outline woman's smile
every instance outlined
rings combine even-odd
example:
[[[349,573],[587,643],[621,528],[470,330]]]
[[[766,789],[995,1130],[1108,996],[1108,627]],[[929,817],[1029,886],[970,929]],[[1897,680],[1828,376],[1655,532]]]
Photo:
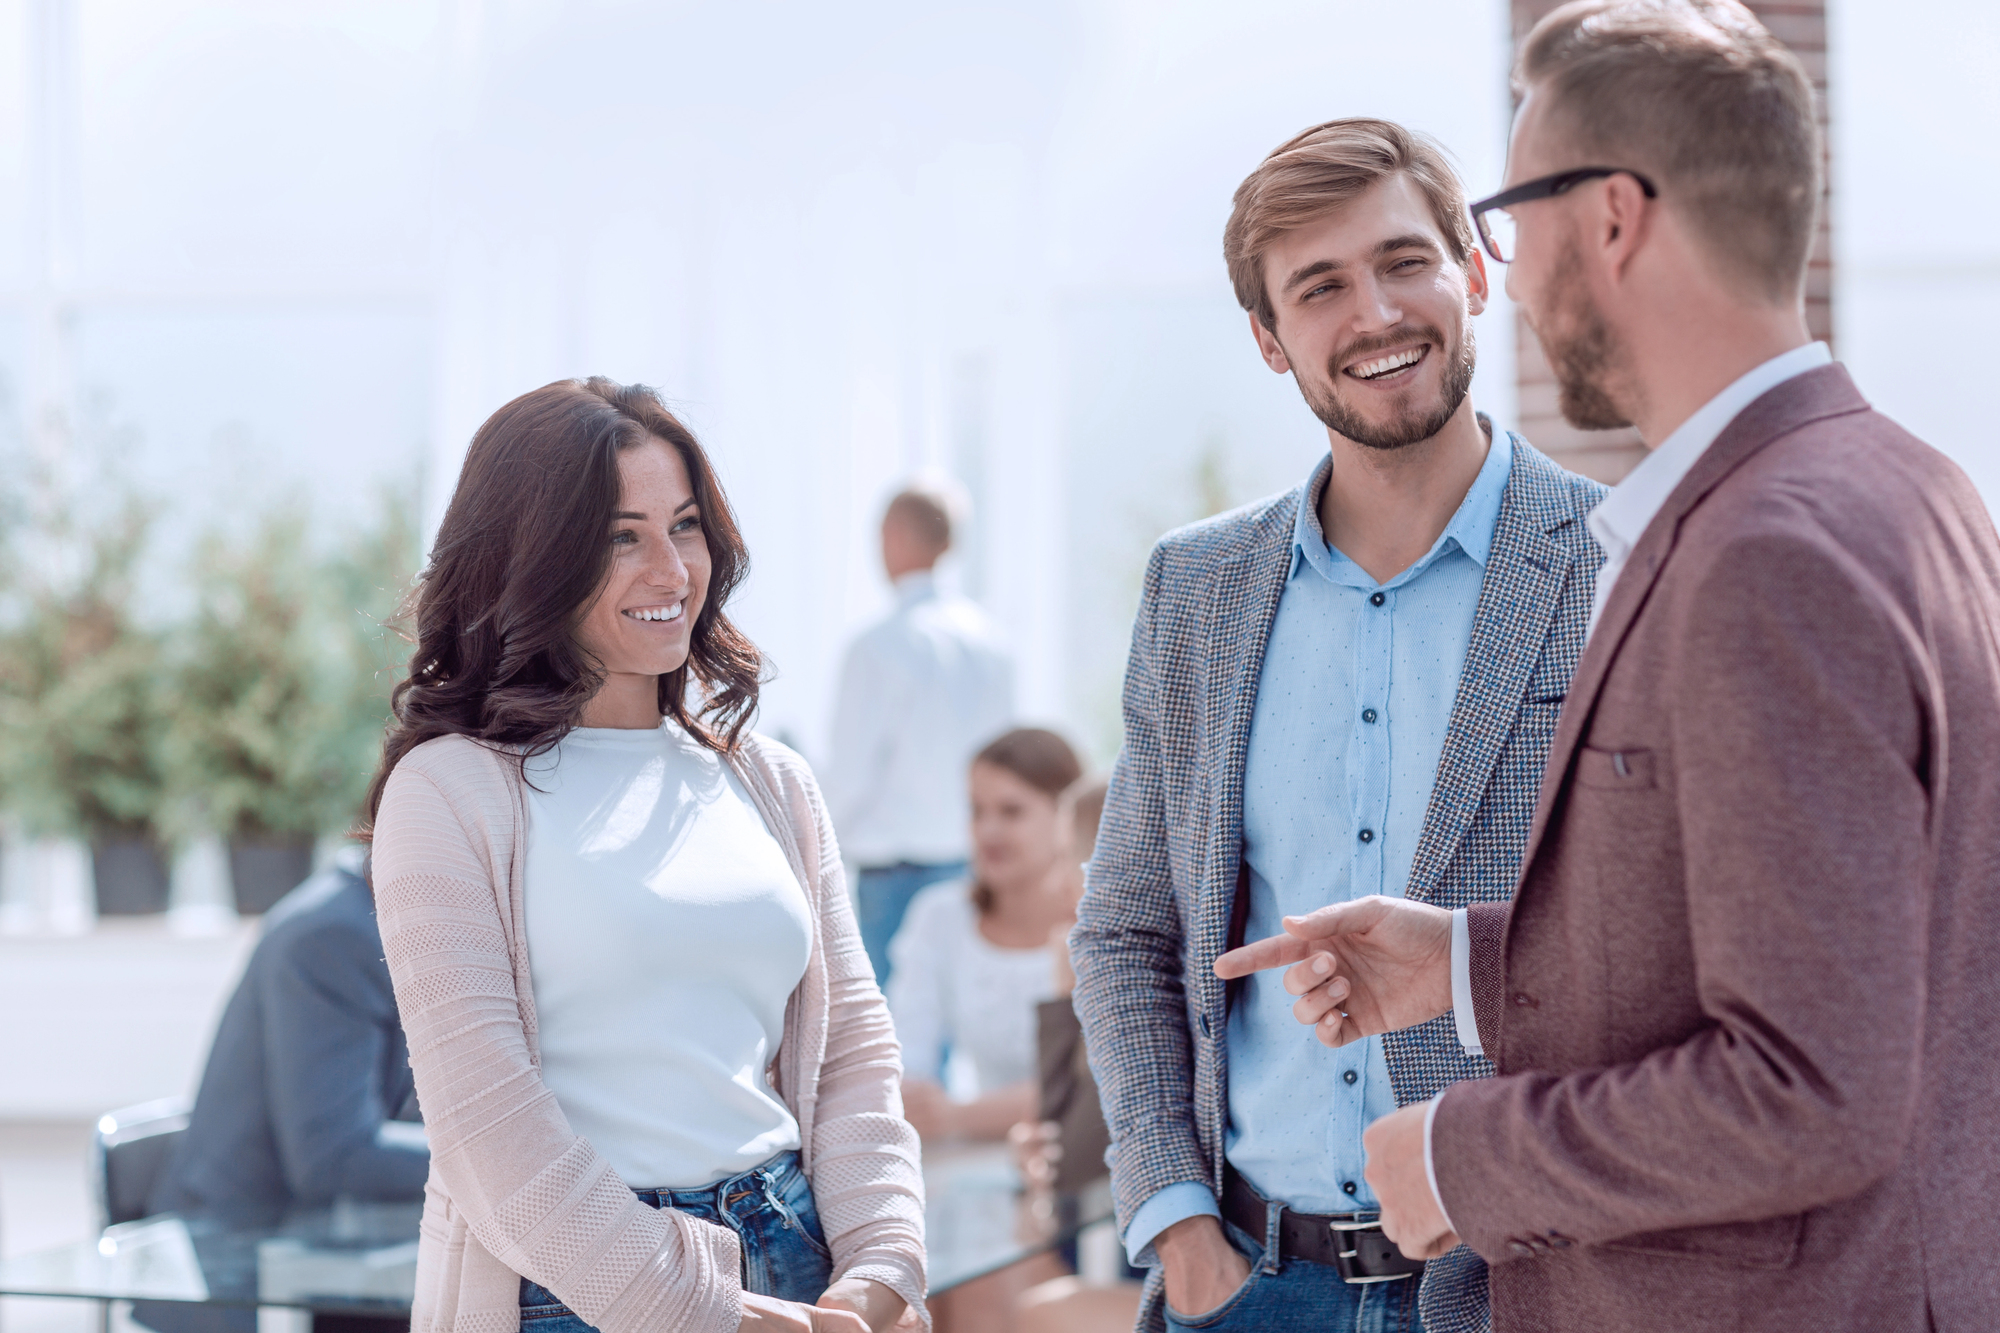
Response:
[[[677,621],[682,618],[685,602],[685,597],[669,603],[625,609],[622,613],[625,617],[639,621],[652,623]]]

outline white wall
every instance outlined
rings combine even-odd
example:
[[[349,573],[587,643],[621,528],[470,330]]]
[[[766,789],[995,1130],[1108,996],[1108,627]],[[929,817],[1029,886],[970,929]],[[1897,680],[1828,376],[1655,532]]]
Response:
[[[289,494],[343,517],[364,512],[380,483],[422,473],[434,516],[476,424],[507,398],[558,376],[598,372],[660,384],[711,448],[742,514],[756,566],[739,614],[778,667],[764,723],[818,749],[840,643],[886,603],[872,548],[877,508],[895,479],[924,464],[959,471],[980,509],[961,572],[1015,641],[1029,714],[1069,722],[1103,748],[1137,565],[1158,530],[1192,515],[1191,469],[1205,449],[1226,452],[1228,490],[1239,500],[1292,483],[1321,444],[1294,391],[1256,362],[1223,276],[1218,239],[1233,187],[1267,150],[1309,122],[1364,111],[1400,117],[1445,139],[1477,188],[1498,176],[1505,11],[1490,0],[1416,0],[1390,9],[1349,0],[1160,7],[1112,0],[943,5],[887,0],[856,6],[664,6],[630,0],[360,0],[278,8],[252,0],[0,0],[0,59],[34,95],[0,109],[0,375],[25,446],[39,401],[53,400],[89,442],[122,441],[131,477],[172,498],[168,536],[181,544],[205,523],[241,523]],[[1504,412],[1512,395],[1507,322],[1488,318],[1479,397]],[[1422,32],[1422,75],[1374,54]],[[37,358],[38,328],[59,332],[62,356]],[[74,78],[30,79],[55,51]]]
[[[1221,269],[1219,236],[1235,184],[1277,143],[1314,121],[1365,111],[1401,117],[1444,138],[1479,182],[1497,178],[1501,143],[1503,18],[1484,0],[1429,0],[1397,7],[1265,0],[1232,7],[871,5],[858,20],[796,9],[787,23],[739,14],[655,17],[630,7],[499,10],[451,29],[460,84],[442,216],[449,262],[444,291],[439,474],[486,411],[523,385],[591,368],[668,385],[720,459],[759,564],[742,616],[783,672],[767,696],[766,723],[816,747],[840,641],[884,602],[872,552],[876,507],[897,476],[927,462],[959,470],[980,504],[977,540],[963,571],[1017,644],[1029,714],[1068,721],[1107,757],[1116,725],[1109,713],[1138,567],[1152,536],[1186,517],[1185,475],[1207,441],[1222,442],[1236,499],[1284,487],[1301,475],[1324,438],[1292,389],[1257,362]],[[1413,24],[1431,35],[1423,80],[1352,53],[1395,40]],[[1482,396],[1511,398],[1510,323],[1488,319]]]
[[[1498,178],[1504,126],[1505,6],[1497,0],[1267,0],[1163,6],[1128,0],[671,7],[631,0],[354,0],[284,7],[253,0],[0,0],[0,435],[15,468],[33,438],[39,394],[53,394],[81,435],[125,450],[128,475],[169,498],[168,536],[244,520],[295,493],[339,519],[365,512],[381,484],[422,476],[434,514],[476,423],[507,397],[559,375],[598,372],[661,384],[712,448],[743,514],[756,566],[740,615],[777,664],[765,724],[818,749],[840,642],[886,600],[871,552],[876,507],[895,478],[924,463],[960,470],[982,507],[963,573],[1006,624],[1022,656],[1028,710],[1067,722],[1104,755],[1139,560],[1160,529],[1198,513],[1203,491],[1243,500],[1296,481],[1321,442],[1294,390],[1257,363],[1222,274],[1218,238],[1233,187],[1266,150],[1305,124],[1340,114],[1383,113],[1439,135],[1477,193]],[[1992,497],[2000,477],[1979,394],[1996,347],[1987,308],[2000,290],[2000,83],[1995,11],[1972,0],[1938,0],[1917,24],[1888,0],[1837,0],[1832,18],[1840,351],[1881,406],[1959,458]],[[1511,414],[1511,324],[1500,311],[1481,320],[1481,405]],[[37,75],[49,51],[67,52],[68,81]],[[48,328],[62,332],[62,357],[41,353]]]
[[[107,1111],[159,1098],[195,1094],[216,1026],[257,937],[254,923],[214,938],[176,938],[159,921],[104,924],[91,936],[0,940],[0,1066],[13,1072],[0,1085],[0,1120],[92,1121]]]
[[[1880,0],[1836,0],[1829,4],[1838,352],[1876,406],[1955,459],[1981,489],[1990,508],[2000,508],[2000,434],[1994,427],[1993,391],[2000,344],[2000,143],[2000,10],[1984,0],[1937,0],[1916,8]]]

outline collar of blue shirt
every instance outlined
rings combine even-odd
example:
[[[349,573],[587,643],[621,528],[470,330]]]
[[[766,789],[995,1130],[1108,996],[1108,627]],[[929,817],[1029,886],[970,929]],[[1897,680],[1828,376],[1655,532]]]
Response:
[[[1426,555],[1386,583],[1379,584],[1349,558],[1327,542],[1318,514],[1318,504],[1332,472],[1332,454],[1321,457],[1302,495],[1295,523],[1292,565],[1288,578],[1298,576],[1302,561],[1327,580],[1343,586],[1394,589],[1417,578],[1447,550],[1455,545],[1483,568],[1486,564],[1511,468],[1513,448],[1513,433],[1495,428],[1483,413],[1478,418],[1491,439],[1484,464],[1446,527]]]

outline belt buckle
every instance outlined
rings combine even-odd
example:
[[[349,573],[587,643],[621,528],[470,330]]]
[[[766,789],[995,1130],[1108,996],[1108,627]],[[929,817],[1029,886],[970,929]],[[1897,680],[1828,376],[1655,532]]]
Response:
[[[1331,1220],[1328,1224],[1336,1242],[1336,1266],[1344,1282],[1351,1285],[1365,1285],[1406,1280],[1421,1275],[1424,1267],[1423,1261],[1409,1259],[1400,1253],[1381,1230],[1380,1219],[1378,1214],[1373,1216]]]

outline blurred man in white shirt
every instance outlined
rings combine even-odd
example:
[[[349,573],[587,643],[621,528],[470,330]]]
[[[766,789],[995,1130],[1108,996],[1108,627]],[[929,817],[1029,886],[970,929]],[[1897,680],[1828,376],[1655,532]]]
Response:
[[[913,484],[892,498],[882,522],[882,562],[896,592],[896,610],[855,639],[842,665],[829,764],[823,778],[837,833],[849,864],[858,864],[857,911],[861,933],[879,983],[888,980],[888,946],[912,897],[929,884],[965,873],[967,846],[967,767],[975,751],[1012,722],[1013,666],[996,629],[975,602],[939,590],[934,567],[952,544],[952,507],[942,489]]]

